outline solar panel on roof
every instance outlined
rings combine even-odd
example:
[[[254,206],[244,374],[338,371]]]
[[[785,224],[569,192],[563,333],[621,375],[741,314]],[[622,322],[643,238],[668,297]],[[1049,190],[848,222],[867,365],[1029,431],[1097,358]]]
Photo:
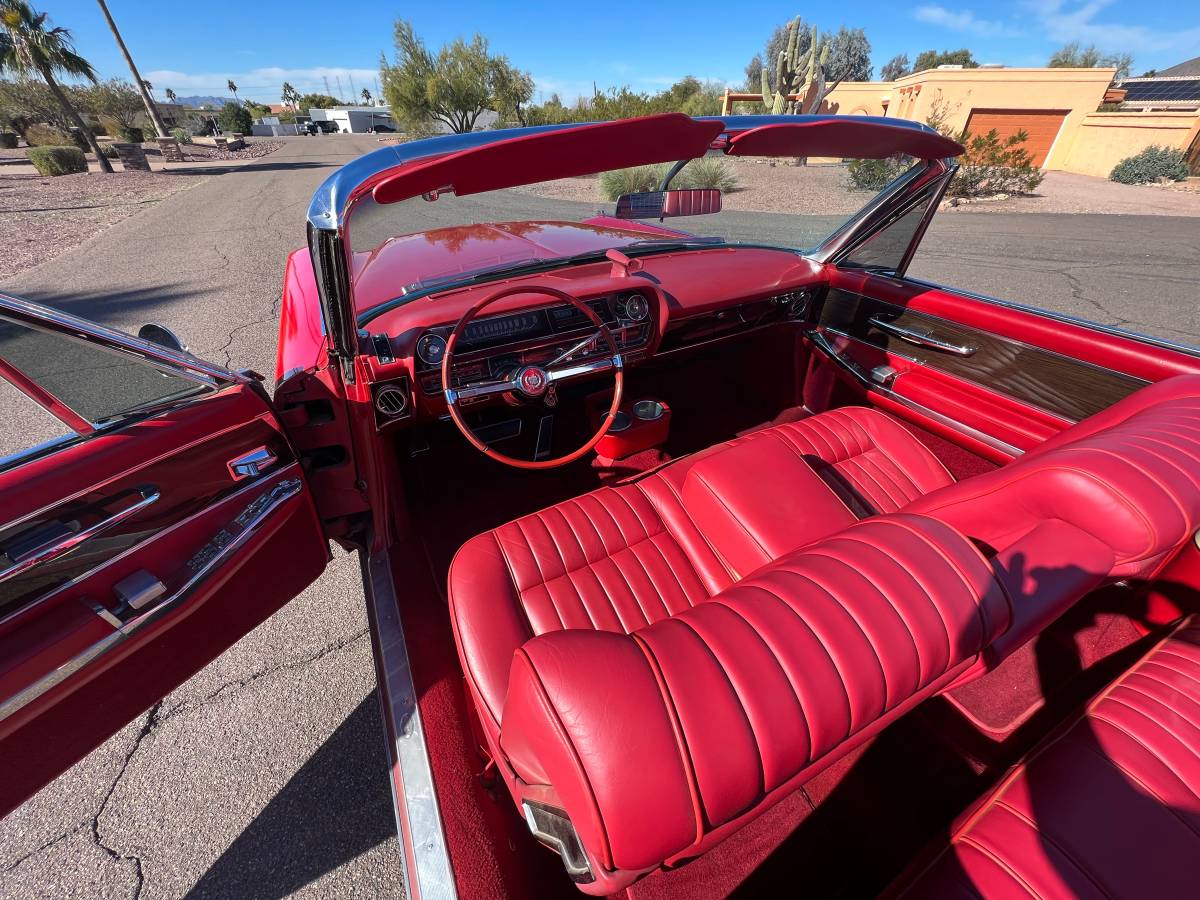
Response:
[[[1168,79],[1137,81],[1127,81],[1120,86],[1127,91],[1125,98],[1125,102],[1160,101],[1200,101],[1200,78]]]

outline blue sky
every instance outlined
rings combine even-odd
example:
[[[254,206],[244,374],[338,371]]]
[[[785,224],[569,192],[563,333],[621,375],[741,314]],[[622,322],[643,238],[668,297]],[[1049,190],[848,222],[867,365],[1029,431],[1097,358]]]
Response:
[[[688,74],[735,84],[743,80],[743,66],[790,10],[825,29],[863,26],[871,42],[876,70],[897,52],[914,56],[924,49],[970,47],[979,61],[1018,66],[1043,65],[1053,49],[1070,40],[1097,44],[1102,50],[1133,53],[1136,73],[1148,68],[1163,68],[1200,54],[1200,3],[1166,0],[1117,3],[1103,0],[1018,0],[1014,2],[867,2],[836,4],[785,4],[752,1],[675,3],[617,0],[598,3],[479,2],[468,0],[390,4],[319,0],[175,3],[146,0],[109,0],[109,5],[144,75],[160,90],[171,87],[179,94],[223,94],[230,76],[240,85],[242,97],[277,103],[283,80],[303,91],[323,91],[326,76],[336,95],[338,77],[348,97],[351,85],[375,91],[379,51],[392,49],[392,25],[397,15],[406,15],[430,47],[480,31],[517,66],[532,72],[542,97],[556,91],[568,100],[598,88],[627,84],[639,90],[658,90]],[[72,29],[79,49],[104,76],[128,74],[94,0],[34,0],[34,7],[49,12],[54,23]]]

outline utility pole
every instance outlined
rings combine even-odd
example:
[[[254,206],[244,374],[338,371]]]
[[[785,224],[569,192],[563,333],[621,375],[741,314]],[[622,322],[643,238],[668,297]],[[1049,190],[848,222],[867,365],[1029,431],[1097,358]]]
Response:
[[[329,81],[328,76],[322,76],[324,84],[326,91],[326,95],[331,95],[331,89]]]
[[[352,104],[357,105],[357,99],[358,93],[352,77],[348,72],[348,76],[351,93],[351,100]]]
[[[151,122],[159,137],[168,137],[169,133],[154,102],[147,89],[123,40],[116,24],[104,0],[97,0],[99,6],[132,74],[134,83],[140,94]]]
[[[338,94],[337,96],[340,102],[342,101],[343,89],[341,81],[339,76],[335,75],[335,81],[337,85]]]

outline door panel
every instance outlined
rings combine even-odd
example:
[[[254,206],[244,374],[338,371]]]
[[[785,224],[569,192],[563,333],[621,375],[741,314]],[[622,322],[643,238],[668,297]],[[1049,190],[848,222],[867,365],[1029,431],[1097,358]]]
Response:
[[[816,312],[815,345],[841,366],[842,375],[861,390],[873,393],[871,399],[939,433],[958,431],[957,437],[997,461],[1033,447],[1064,428],[1107,407],[1150,382],[1186,372],[1200,372],[1200,358],[1180,348],[1076,321],[909,280],[834,269],[830,270],[831,289]]]
[[[0,766],[6,774],[0,789],[0,815],[8,811],[227,648],[313,581],[328,562],[328,548],[301,469],[266,397],[249,381],[230,375],[230,382],[151,414],[107,427],[0,471]],[[229,464],[256,453],[263,464],[240,475]]]

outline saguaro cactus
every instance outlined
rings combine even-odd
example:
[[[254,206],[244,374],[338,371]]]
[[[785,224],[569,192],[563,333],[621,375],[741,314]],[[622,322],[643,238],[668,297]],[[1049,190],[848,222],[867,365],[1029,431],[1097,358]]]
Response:
[[[767,110],[774,114],[794,114],[818,112],[827,92],[825,74],[830,52],[829,41],[813,26],[807,50],[799,52],[801,18],[797,17],[788,24],[786,47],[778,53],[775,69],[775,83],[772,87],[768,70],[764,67],[761,74],[762,84],[762,101]],[[791,95],[798,96],[798,100],[789,99]]]

